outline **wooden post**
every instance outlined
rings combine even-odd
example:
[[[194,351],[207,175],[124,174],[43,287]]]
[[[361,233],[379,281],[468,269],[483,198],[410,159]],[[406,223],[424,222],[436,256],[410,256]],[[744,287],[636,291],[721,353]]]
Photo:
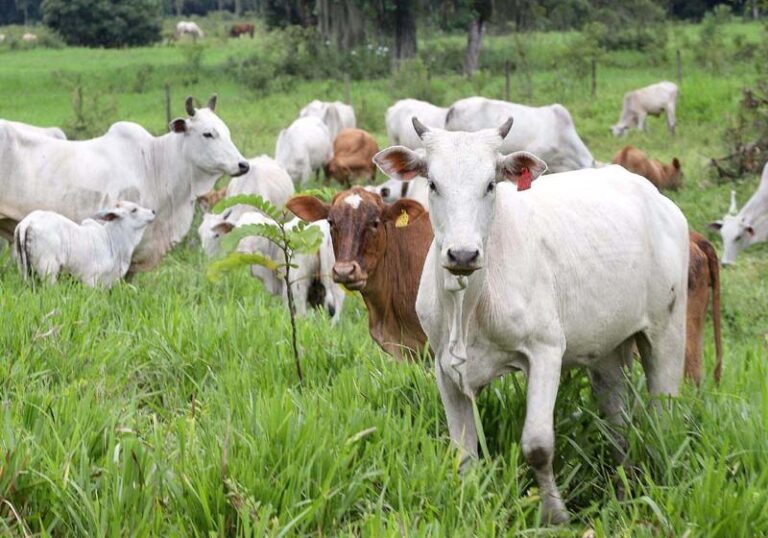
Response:
[[[169,125],[171,121],[171,95],[169,82],[164,85],[165,99],[166,124]]]
[[[597,63],[596,58],[593,57],[591,61],[591,93],[592,97],[596,97],[597,82],[596,78],[597,68]]]
[[[344,102],[349,105],[351,105],[350,84],[350,77],[348,73],[344,73]]]
[[[676,53],[677,76],[678,85],[680,85],[682,80],[682,68],[681,53],[679,49],[678,50],[677,48]]]
[[[510,65],[510,61],[506,60],[504,65],[505,87],[505,100],[510,101],[511,92],[510,79],[510,72],[511,70]]]

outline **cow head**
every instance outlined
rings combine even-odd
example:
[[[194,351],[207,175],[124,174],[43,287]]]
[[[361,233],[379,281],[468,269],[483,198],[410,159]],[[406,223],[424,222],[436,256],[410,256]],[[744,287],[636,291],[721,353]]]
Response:
[[[426,211],[417,201],[405,199],[392,204],[385,204],[378,195],[358,186],[339,193],[334,197],[330,205],[312,196],[297,196],[288,201],[287,208],[303,220],[310,222],[327,219],[329,223],[335,258],[332,274],[334,281],[352,290],[364,290],[370,276],[374,274],[386,246],[386,233],[404,213],[408,215],[407,221],[411,221]]]
[[[708,228],[719,232],[722,238],[724,247],[724,254],[721,262],[723,266],[733,265],[738,254],[752,243],[755,235],[755,231],[751,223],[747,222],[747,219],[739,213],[736,201],[736,195],[735,191],[731,191],[730,205],[728,214],[720,220],[712,222],[708,225]]]
[[[230,232],[235,226],[233,223],[227,220],[232,210],[228,210],[221,214],[205,213],[202,221],[198,229],[198,233],[203,250],[208,257],[212,257],[217,254],[220,241],[220,238]]]
[[[133,202],[127,201],[120,201],[111,209],[101,211],[92,217],[96,220],[105,223],[118,223],[121,225],[133,230],[141,230],[145,228],[155,220],[157,213],[153,210],[145,208]]]
[[[470,133],[427,129],[414,117],[414,128],[426,147],[425,158],[405,147],[396,146],[380,151],[373,160],[385,174],[405,182],[421,174],[428,180],[430,216],[435,235],[435,242],[440,251],[441,264],[453,274],[468,275],[483,266],[485,246],[493,219],[497,182],[504,181],[515,183],[533,181],[546,170],[546,163],[528,152],[516,152],[502,157],[498,151],[512,124],[511,117],[499,129],[489,129]]]
[[[683,174],[680,162],[676,156],[669,165],[663,165],[664,171],[666,178],[665,182],[669,189],[676,190],[682,186],[683,180]]]
[[[625,124],[621,123],[620,123],[613,125],[611,128],[612,134],[616,137],[622,136],[626,134],[629,130],[629,126]]]
[[[188,118],[177,118],[170,123],[170,130],[183,138],[182,149],[183,156],[196,167],[211,175],[216,176],[227,174],[233,177],[246,173],[249,169],[249,164],[232,142],[229,129],[225,123],[215,114],[215,109],[217,98],[215,94],[210,99],[206,107],[197,109],[193,106],[193,97],[188,97],[185,104]]]

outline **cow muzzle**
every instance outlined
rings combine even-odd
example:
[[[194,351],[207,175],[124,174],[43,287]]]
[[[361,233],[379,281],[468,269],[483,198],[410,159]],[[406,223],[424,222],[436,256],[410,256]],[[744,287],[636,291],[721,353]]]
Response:
[[[475,248],[462,249],[458,248],[448,248],[443,257],[443,267],[451,273],[458,276],[464,276],[469,275],[482,267],[482,258],[480,250]]]
[[[364,288],[367,282],[367,274],[363,272],[358,262],[353,261],[351,262],[338,262],[334,264],[332,271],[332,277],[335,282],[342,285],[346,288],[353,291],[358,291]]]
[[[241,161],[239,162],[238,163],[238,170],[236,173],[232,174],[231,173],[231,177],[236,177],[241,176],[247,173],[250,169],[250,164],[246,161]]]

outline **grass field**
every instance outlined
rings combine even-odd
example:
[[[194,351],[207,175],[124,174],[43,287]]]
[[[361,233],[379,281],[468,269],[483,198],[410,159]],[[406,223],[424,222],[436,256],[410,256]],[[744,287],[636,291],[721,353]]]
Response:
[[[616,499],[608,446],[583,372],[566,373],[556,412],[556,474],[574,521],[563,529],[538,527],[538,493],[518,445],[524,414],[524,378],[511,376],[493,383],[478,399],[490,454],[460,480],[431,366],[396,363],[378,349],[367,334],[366,312],[358,297],[349,297],[340,324],[333,327],[323,315],[312,315],[298,324],[306,384],[296,383],[285,310],[242,271],[214,284],[205,278],[206,261],[193,243],[177,248],[158,269],[105,292],[66,282],[54,287],[24,285],[6,249],[0,261],[0,535],[81,536],[581,536],[590,527],[599,536],[768,536],[768,248],[754,247],[742,255],[736,267],[721,272],[726,366],[720,388],[710,380],[714,353],[710,327],[705,337],[706,380],[700,392],[687,385],[670,415],[649,415],[640,367],[635,367],[630,453],[636,468],[626,500]],[[255,41],[211,39],[206,46],[198,83],[187,80],[187,60],[177,45],[120,50],[53,49],[0,50],[0,117],[40,124],[65,125],[72,120],[71,82],[78,73],[86,91],[98,96],[107,116],[137,121],[158,134],[164,130],[163,83],[172,84],[174,113],[182,114],[184,96],[220,93],[220,111],[243,154],[272,153],[277,133],[313,98],[342,98],[344,85],[338,81],[297,82],[290,91],[265,95],[252,92],[221,69],[228,58],[249,54],[268,38],[261,34]],[[576,34],[530,34],[533,96],[523,98],[527,85],[517,73],[512,79],[512,99],[538,104],[560,101],[572,111],[578,130],[597,159],[607,161],[627,141],[665,161],[678,155],[686,172],[684,190],[671,195],[698,231],[727,210],[730,185],[717,185],[707,159],[727,152],[722,135],[737,107],[741,89],[757,80],[756,61],[729,58],[718,72],[706,70],[693,61],[700,29],[693,26],[673,26],[667,57],[681,49],[683,67],[677,136],[668,136],[662,119],[651,119],[649,132],[614,140],[608,127],[617,120],[624,91],[663,79],[675,80],[675,61],[652,65],[639,53],[610,53],[599,63],[597,97],[590,96],[589,82],[562,62]],[[361,124],[385,144],[383,112],[395,99],[407,96],[410,87],[384,79],[352,83],[350,94]],[[484,72],[472,82],[457,76],[435,76],[432,81],[440,105],[474,93],[502,98],[504,82],[500,73]],[[730,23],[723,28],[727,55],[735,51],[738,38],[757,43],[765,30],[757,24]],[[756,188],[757,176],[735,185],[741,205]],[[498,52],[512,46],[510,37],[493,37],[487,46]],[[421,46],[462,40],[464,36],[433,37]]]

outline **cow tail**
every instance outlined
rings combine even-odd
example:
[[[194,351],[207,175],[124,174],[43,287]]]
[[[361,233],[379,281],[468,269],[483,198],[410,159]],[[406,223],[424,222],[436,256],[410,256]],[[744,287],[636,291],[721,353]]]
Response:
[[[14,232],[14,246],[15,254],[20,272],[25,280],[30,276],[28,248],[28,240],[27,227],[25,226],[17,225]]]
[[[719,261],[715,249],[707,240],[700,242],[699,246],[706,254],[708,261],[710,276],[710,286],[712,287],[713,307],[713,325],[715,341],[716,359],[716,364],[713,375],[715,381],[718,386],[722,375],[723,352],[722,347],[721,324],[720,289],[719,266]]]

